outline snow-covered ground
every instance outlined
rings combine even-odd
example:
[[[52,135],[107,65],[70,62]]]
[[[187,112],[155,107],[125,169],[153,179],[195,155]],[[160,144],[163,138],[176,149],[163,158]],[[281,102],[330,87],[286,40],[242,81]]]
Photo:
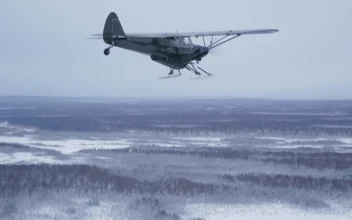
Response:
[[[334,103],[333,107],[326,104],[287,102],[193,100],[161,103],[157,102],[72,101],[32,102],[25,99],[28,105],[11,100],[2,105],[0,97],[0,219],[180,219],[204,219],[208,220],[217,219],[352,219],[352,124],[351,117],[352,103]]]

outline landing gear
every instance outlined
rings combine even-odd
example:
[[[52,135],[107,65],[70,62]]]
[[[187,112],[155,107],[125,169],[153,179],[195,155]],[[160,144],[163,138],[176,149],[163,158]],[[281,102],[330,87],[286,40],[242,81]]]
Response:
[[[174,73],[174,69],[170,69],[170,73],[169,71],[168,76],[164,77],[159,77],[159,79],[166,79],[180,77],[182,75],[180,70],[178,70],[179,74],[175,75],[172,73]]]
[[[110,53],[110,48],[108,48],[104,50],[104,53],[107,57]]]
[[[192,62],[188,63],[192,66],[186,66],[186,70],[187,69],[195,73],[197,76],[190,79],[200,79],[209,77],[213,75],[214,74],[211,74],[203,69],[199,67],[197,68],[207,75],[203,76],[200,71],[197,70],[194,66]]]
[[[114,43],[112,40],[112,45],[104,50],[104,53],[107,57],[110,53],[110,49],[114,47]]]

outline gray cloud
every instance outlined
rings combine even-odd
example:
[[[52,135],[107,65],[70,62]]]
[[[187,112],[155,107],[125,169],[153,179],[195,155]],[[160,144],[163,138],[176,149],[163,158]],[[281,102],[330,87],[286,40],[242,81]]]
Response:
[[[351,98],[352,65],[350,60],[352,48],[352,27],[348,24],[352,19],[352,2],[348,0],[334,2],[327,0],[295,1],[281,0],[202,1],[196,2],[181,0],[172,2],[159,0],[149,1],[117,1],[113,0],[99,1],[54,1],[34,0],[30,1],[4,0],[0,9],[2,34],[0,45],[0,95],[53,95],[76,96],[223,96],[266,98]],[[158,76],[165,76],[169,69],[151,61],[149,57],[115,48],[109,57],[103,56],[103,49],[107,46],[101,41],[84,39],[92,33],[101,33],[107,14],[114,10],[119,16],[126,32],[210,31],[215,30],[259,28],[278,28],[280,32],[272,35],[244,36],[221,47],[215,54],[211,54],[202,61],[201,66],[217,75],[209,81],[192,81],[187,78],[192,76],[190,72],[183,71],[184,77],[173,80],[158,80]]]

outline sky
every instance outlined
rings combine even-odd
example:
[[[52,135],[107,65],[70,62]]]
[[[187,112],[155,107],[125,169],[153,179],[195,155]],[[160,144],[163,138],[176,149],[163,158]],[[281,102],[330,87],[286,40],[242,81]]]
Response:
[[[221,97],[287,99],[352,99],[352,93],[352,0],[324,0],[295,1],[289,0],[242,0],[192,1],[186,0],[170,1],[160,0],[146,1],[92,0],[58,1],[36,0],[27,1],[19,0],[2,0],[0,6],[0,25],[1,29],[0,54],[0,95],[63,96],[154,97]],[[191,72],[184,70],[183,77],[170,80],[161,80],[157,78],[167,75],[169,69],[153,61],[147,56],[117,48],[111,50],[110,56],[104,56],[103,51],[107,46],[103,41],[86,39],[90,34],[102,32],[106,17],[112,11],[118,14],[125,32],[157,32],[212,31],[239,29],[273,28],[281,30],[277,34],[243,36],[222,46],[202,60],[199,66],[216,75],[208,80],[189,80],[193,76]]]

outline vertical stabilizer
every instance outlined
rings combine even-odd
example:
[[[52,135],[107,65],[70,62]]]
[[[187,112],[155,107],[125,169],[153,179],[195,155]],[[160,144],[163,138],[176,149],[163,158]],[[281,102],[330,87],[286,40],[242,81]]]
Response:
[[[105,24],[104,30],[103,32],[103,36],[105,43],[110,44],[112,44],[114,38],[125,38],[126,36],[123,30],[122,26],[116,13],[112,12],[111,12],[107,18]]]

